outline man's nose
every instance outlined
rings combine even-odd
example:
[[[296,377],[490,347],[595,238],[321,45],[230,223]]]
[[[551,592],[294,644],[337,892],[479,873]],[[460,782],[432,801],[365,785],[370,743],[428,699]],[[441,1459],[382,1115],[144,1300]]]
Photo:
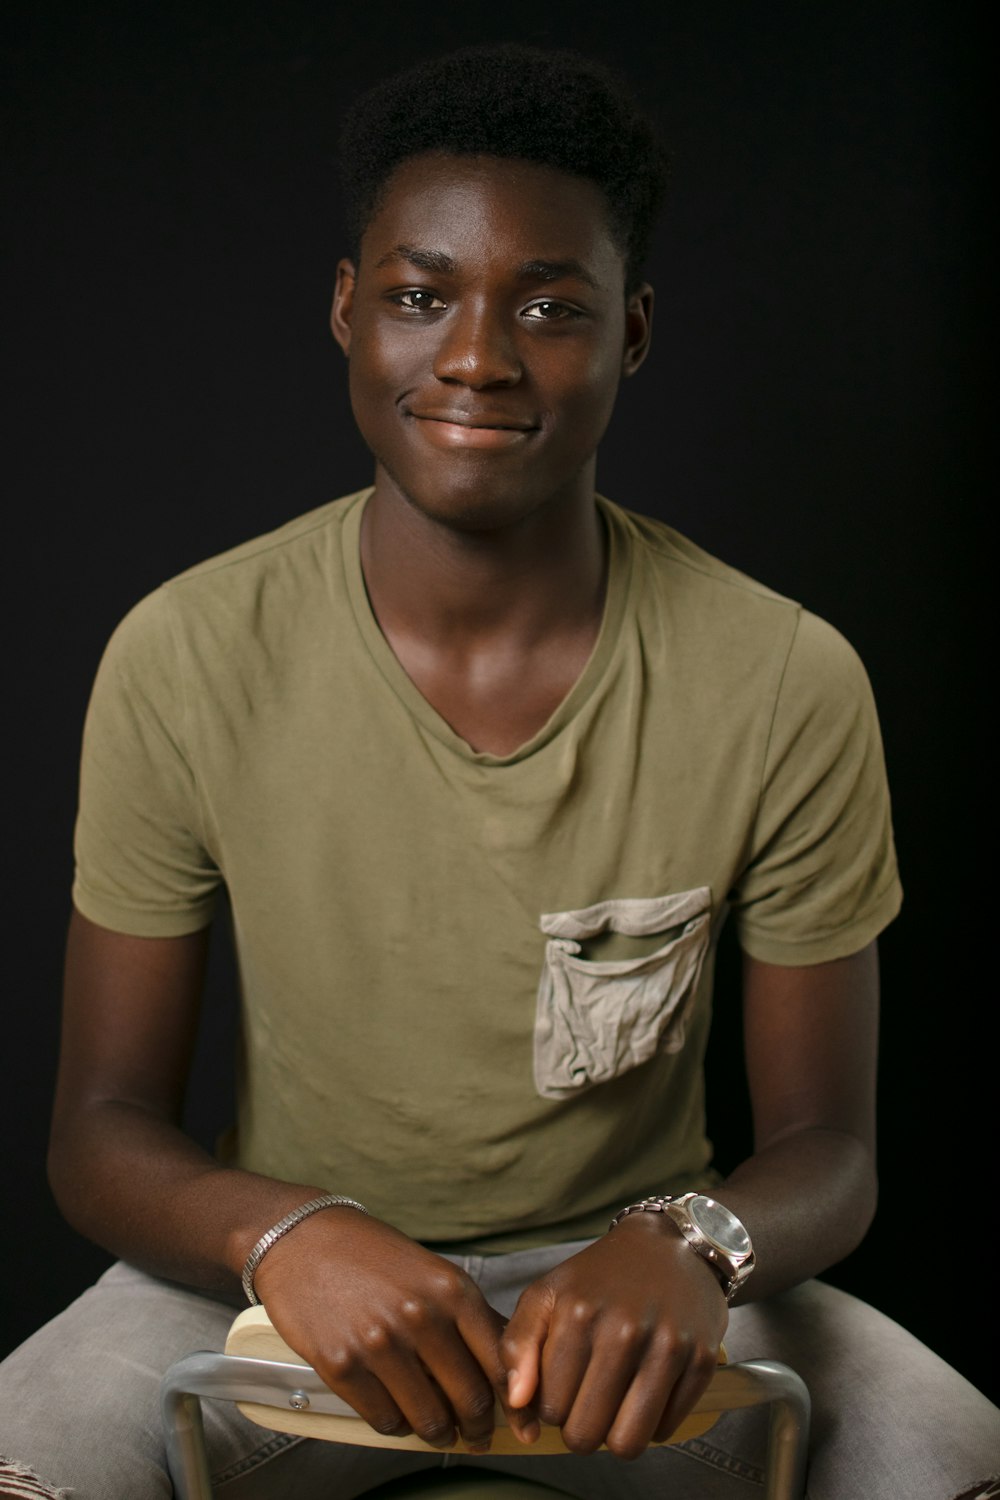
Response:
[[[434,372],[438,379],[458,382],[477,389],[495,385],[513,385],[519,381],[524,371],[515,345],[514,334],[505,317],[480,305],[454,309],[442,329],[442,336],[434,361]]]

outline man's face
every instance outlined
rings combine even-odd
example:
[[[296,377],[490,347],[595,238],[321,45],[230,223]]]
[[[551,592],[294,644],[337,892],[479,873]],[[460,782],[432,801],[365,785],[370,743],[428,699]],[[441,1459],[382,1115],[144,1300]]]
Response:
[[[341,261],[333,312],[333,331],[350,358],[350,397],[359,429],[377,459],[376,490],[393,490],[427,516],[458,529],[483,531],[514,523],[557,498],[593,492],[595,450],[609,420],[621,377],[637,368],[647,348],[652,295],[647,287],[625,303],[623,257],[611,238],[603,196],[596,184],[542,166],[500,158],[428,155],[411,159],[397,170],[362,241],[359,267]]]

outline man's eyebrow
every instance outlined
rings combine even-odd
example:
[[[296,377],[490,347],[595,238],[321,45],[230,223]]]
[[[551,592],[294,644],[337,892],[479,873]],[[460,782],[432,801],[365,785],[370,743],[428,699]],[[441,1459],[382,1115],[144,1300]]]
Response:
[[[574,278],[582,281],[596,291],[599,287],[594,277],[578,260],[571,258],[558,261],[534,260],[522,263],[516,271],[519,279],[551,282],[565,278]]]
[[[444,252],[420,248],[402,243],[389,251],[376,262],[376,268],[381,268],[394,261],[401,260],[423,270],[440,273],[453,273],[456,268],[456,262]]]
[[[562,260],[533,259],[522,263],[516,268],[515,275],[518,280],[552,282],[565,278],[576,278],[597,291],[597,281],[579,260],[569,258]],[[440,274],[454,274],[458,269],[457,261],[444,252],[400,243],[382,256],[375,264],[378,270],[396,261],[402,261],[422,270]]]

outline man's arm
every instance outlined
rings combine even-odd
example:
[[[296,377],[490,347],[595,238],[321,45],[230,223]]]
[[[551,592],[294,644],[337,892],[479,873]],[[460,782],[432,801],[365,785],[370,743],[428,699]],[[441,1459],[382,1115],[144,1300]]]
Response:
[[[732,1173],[714,1195],[745,1221],[753,1238],[758,1264],[740,1300],[757,1300],[785,1289],[839,1262],[861,1242],[874,1216],[877,1196],[875,1107],[879,998],[877,946],[875,942],[851,957],[813,966],[785,967],[744,959],[744,1011],[745,1051],[753,1114],[755,1153]]]
[[[241,1269],[257,1238],[287,1213],[322,1190],[317,1184],[294,1184],[220,1166],[180,1130],[183,1096],[196,1033],[208,932],[175,938],[137,938],[110,932],[74,912],[67,951],[62,1048],[49,1160],[51,1186],[65,1216],[79,1231],[149,1272],[218,1291],[238,1290]],[[497,1345],[501,1321],[465,1274],[382,1222],[340,1206],[311,1216],[275,1245],[260,1265],[255,1285],[277,1329],[361,1415],[382,1432],[416,1431],[429,1442],[448,1446],[457,1430],[471,1448],[487,1443],[493,1426],[494,1388],[503,1386]]]
[[[779,1292],[837,1262],[860,1242],[871,1221],[876,1198],[874,1102],[878,1014],[878,973],[875,943],[853,956],[807,967],[781,967],[746,958],[744,981],[745,1048],[754,1119],[755,1151],[713,1195],[744,1220],[754,1243],[758,1264],[739,1300],[751,1300]],[[615,1229],[526,1290],[502,1341],[511,1402],[561,1427],[569,1448],[585,1454],[604,1442],[621,1457],[634,1457],[677,1426],[711,1378],[728,1315],[720,1282],[664,1215],[632,1214]]]

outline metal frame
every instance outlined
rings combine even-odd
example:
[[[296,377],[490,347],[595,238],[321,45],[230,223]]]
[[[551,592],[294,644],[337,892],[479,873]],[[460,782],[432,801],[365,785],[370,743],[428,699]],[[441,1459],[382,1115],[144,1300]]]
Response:
[[[202,1397],[296,1409],[343,1414],[343,1404],[309,1366],[205,1352],[192,1354],[169,1367],[161,1386],[161,1410],[169,1468],[176,1500],[213,1500],[200,1403]],[[763,1404],[771,1404],[764,1500],[800,1500],[804,1493],[806,1461],[810,1419],[810,1398],[803,1380],[785,1364],[760,1359],[720,1367],[693,1412],[714,1412]]]

